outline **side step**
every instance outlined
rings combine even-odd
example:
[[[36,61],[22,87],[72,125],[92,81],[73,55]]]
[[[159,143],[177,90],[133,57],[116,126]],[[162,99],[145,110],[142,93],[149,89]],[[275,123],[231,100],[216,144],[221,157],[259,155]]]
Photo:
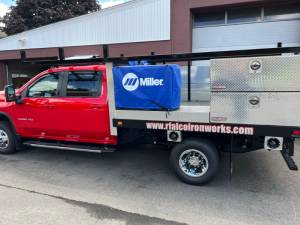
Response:
[[[27,141],[22,144],[29,146],[43,148],[55,149],[66,150],[83,152],[100,153],[111,153],[115,151],[116,149],[111,147],[105,146],[94,146],[75,144],[68,144],[57,142],[53,143],[53,142],[31,141]]]

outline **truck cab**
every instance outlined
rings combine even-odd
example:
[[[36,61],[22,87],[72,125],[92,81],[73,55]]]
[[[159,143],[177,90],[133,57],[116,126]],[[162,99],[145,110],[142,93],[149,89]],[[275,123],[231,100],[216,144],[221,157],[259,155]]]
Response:
[[[97,65],[91,65],[89,66],[77,66],[53,68],[39,74],[18,90],[16,92],[16,101],[7,102],[1,97],[0,109],[0,113],[2,117],[7,119],[13,127],[17,135],[23,139],[37,139],[86,143],[90,143],[108,145],[115,145],[117,141],[116,137],[110,135],[110,130],[107,91],[107,80],[105,66]]]

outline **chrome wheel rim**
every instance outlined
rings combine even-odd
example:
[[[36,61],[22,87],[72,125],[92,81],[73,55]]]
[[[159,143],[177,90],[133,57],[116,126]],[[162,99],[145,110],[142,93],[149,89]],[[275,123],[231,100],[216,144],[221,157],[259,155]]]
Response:
[[[5,131],[0,129],[0,149],[6,149],[8,147],[9,143],[9,138],[6,132]]]
[[[179,160],[179,164],[182,171],[187,175],[191,177],[200,177],[204,175],[208,170],[209,165],[207,157],[200,151],[195,149],[190,149],[185,151],[180,155]]]

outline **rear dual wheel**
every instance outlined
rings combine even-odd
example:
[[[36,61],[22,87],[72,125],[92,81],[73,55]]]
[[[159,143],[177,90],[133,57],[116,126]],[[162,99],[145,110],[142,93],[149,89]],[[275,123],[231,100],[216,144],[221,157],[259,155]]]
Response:
[[[183,182],[194,185],[202,185],[207,183],[213,179],[217,173],[219,168],[220,159],[219,158],[219,153],[215,146],[211,142],[207,140],[201,139],[189,139],[177,145],[173,148],[170,157],[170,163],[176,174]]]

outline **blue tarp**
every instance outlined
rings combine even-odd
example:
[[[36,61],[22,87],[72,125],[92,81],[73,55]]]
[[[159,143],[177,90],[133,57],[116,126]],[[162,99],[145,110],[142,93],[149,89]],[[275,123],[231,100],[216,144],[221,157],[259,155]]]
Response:
[[[115,92],[115,96],[116,108],[121,109],[130,109],[153,110],[175,110],[179,108],[181,96],[181,78],[180,67],[177,65],[139,65],[135,66],[130,66],[114,67],[113,69]]]

